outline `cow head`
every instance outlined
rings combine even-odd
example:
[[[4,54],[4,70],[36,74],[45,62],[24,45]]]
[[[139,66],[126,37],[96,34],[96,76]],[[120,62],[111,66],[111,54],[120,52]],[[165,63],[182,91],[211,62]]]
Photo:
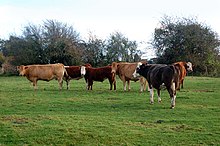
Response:
[[[111,66],[112,70],[111,73],[115,75],[117,71],[119,64],[120,63],[114,62],[113,62]]]
[[[137,65],[137,66],[133,74],[134,79],[135,78],[140,76],[139,72],[140,68],[141,67],[143,63],[142,62],[138,62]]]
[[[189,72],[193,71],[192,64],[191,62],[187,62],[187,71],[191,71]]]
[[[19,73],[19,75],[24,76],[26,74],[26,70],[28,67],[29,66],[20,65],[22,66],[17,66],[17,70]]]
[[[86,73],[86,67],[85,66],[81,66],[81,67],[80,71],[82,76],[84,76]]]

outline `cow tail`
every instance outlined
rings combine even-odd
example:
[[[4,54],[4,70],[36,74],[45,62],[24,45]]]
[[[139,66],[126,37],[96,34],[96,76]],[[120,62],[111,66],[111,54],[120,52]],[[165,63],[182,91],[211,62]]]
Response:
[[[65,77],[69,76],[68,75],[65,67],[64,66],[63,75]]]
[[[172,66],[173,74],[173,81],[175,84],[175,88],[178,89],[180,84],[179,76],[180,74],[180,70],[178,66],[172,65],[171,68]]]

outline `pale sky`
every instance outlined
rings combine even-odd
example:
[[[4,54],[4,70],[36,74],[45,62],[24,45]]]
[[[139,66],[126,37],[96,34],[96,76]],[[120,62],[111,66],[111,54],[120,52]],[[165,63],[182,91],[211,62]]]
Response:
[[[130,40],[140,42],[149,42],[155,29],[164,15],[175,17],[187,17],[185,18],[197,17],[198,22],[204,23],[220,35],[220,0],[181,0],[183,1],[175,0],[0,0],[0,38],[7,40],[10,34],[21,34],[21,30],[29,23],[32,23],[36,25],[41,25],[46,19],[55,20],[72,25],[75,30],[80,33],[80,36],[84,39],[88,38],[88,33],[90,32],[102,39],[106,39],[110,34],[116,31],[120,32]],[[142,46],[146,47],[146,43]]]

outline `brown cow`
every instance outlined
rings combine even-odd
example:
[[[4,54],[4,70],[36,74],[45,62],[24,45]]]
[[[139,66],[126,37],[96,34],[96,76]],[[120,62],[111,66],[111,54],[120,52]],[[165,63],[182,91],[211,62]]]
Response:
[[[38,80],[49,81],[55,79],[59,80],[58,81],[60,90],[62,89],[63,76],[64,76],[65,69],[63,64],[57,63],[59,64],[55,64],[37,65],[30,65],[26,66],[22,65],[21,66],[17,66],[17,70],[18,70],[20,75],[25,76],[29,81],[33,82],[34,89],[36,90],[37,88],[37,82]]]
[[[135,71],[137,67],[138,63],[139,62],[133,63],[121,63],[113,62],[112,65],[112,73],[113,73],[119,76],[120,80],[121,79],[123,83],[124,91],[126,91],[126,81],[127,83],[129,92],[131,88],[130,87],[130,82],[131,80],[136,82],[136,81],[140,80],[140,92],[141,92],[146,89],[146,86],[147,82],[145,78],[141,76],[135,77],[134,78],[133,74]],[[147,62],[142,62],[145,63]]]
[[[104,67],[95,68],[89,67],[91,68],[86,68],[86,73],[84,77],[88,84],[88,90],[92,90],[93,81],[97,81],[102,82],[107,78],[108,78],[110,85],[110,90],[112,90],[112,85],[114,85],[114,90],[116,90],[116,81],[114,75],[111,71],[112,71],[111,66],[106,66]]]
[[[179,79],[180,83],[179,81],[179,85],[177,89],[178,90],[180,90],[180,85],[182,89],[183,87],[183,82],[185,77],[187,73],[187,71],[191,71],[189,72],[193,71],[192,67],[192,63],[190,62],[177,62],[172,64],[175,66],[178,66],[180,70]]]
[[[71,79],[79,80],[79,79],[83,78],[84,74],[85,76],[86,70],[85,68],[88,67],[93,67],[89,64],[86,64],[82,66],[65,66],[66,72],[64,75],[64,80],[65,80],[67,85],[67,89],[69,89],[69,83]]]

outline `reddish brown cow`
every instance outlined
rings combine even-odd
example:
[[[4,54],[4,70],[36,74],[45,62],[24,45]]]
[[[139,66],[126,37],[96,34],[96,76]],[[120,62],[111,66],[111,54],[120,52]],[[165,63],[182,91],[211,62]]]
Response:
[[[112,90],[112,86],[114,85],[114,90],[116,90],[116,83],[114,74],[112,74],[111,70],[112,72],[111,66],[104,66],[106,67],[94,68],[86,68],[86,73],[84,77],[88,84],[88,90],[92,90],[93,81],[97,81],[102,82],[106,79],[108,79],[110,84],[110,90]]]
[[[34,89],[36,90],[37,88],[37,82],[38,80],[49,81],[55,79],[57,79],[59,84],[60,90],[62,89],[62,83],[65,70],[64,65],[59,63],[58,64],[54,64],[40,65],[30,65],[26,66],[22,65],[21,66],[17,66],[17,70],[18,70],[20,75],[25,76],[29,81],[33,82]]]
[[[140,80],[140,87],[141,85],[140,92],[141,92],[146,89],[146,86],[147,82],[145,78],[141,76],[135,77],[134,78],[133,74],[135,71],[139,62],[131,63],[121,63],[113,62],[112,65],[112,73],[118,75],[120,79],[121,79],[123,83],[124,91],[126,91],[126,81],[128,85],[128,90],[132,89],[130,87],[130,82],[131,80],[136,82],[136,81]],[[142,62],[145,63],[147,62]]]
[[[79,80],[80,79],[84,77],[82,76],[84,76],[86,72],[85,68],[88,67],[93,67],[89,64],[86,64],[82,66],[65,66],[66,72],[64,76],[64,80],[65,80],[67,85],[67,89],[69,89],[69,84],[70,80],[75,79],[75,80]]]
[[[185,77],[187,73],[187,71],[193,71],[192,67],[192,63],[190,62],[175,62],[177,63],[173,63],[173,65],[179,67],[179,71],[180,69],[179,74],[179,82],[180,80],[179,85],[177,89],[178,90],[180,90],[180,85],[182,89],[183,87],[183,82]]]

